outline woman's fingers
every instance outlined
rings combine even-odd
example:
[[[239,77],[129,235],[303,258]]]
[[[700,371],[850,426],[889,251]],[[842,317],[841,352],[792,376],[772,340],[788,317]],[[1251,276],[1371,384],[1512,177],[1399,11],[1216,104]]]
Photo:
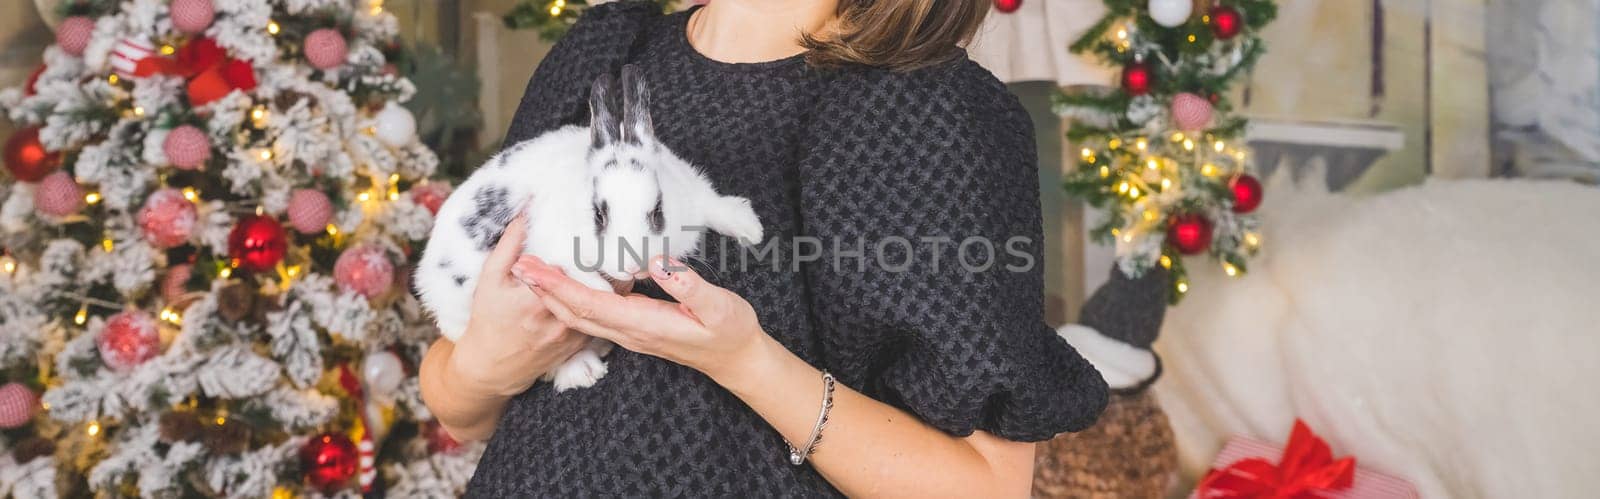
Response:
[[[733,293],[707,282],[691,269],[679,262],[659,256],[650,263],[650,272],[652,277],[664,291],[673,296],[693,316],[706,325],[720,324],[733,309],[737,298]]]
[[[481,274],[485,275],[504,276],[508,275],[522,250],[523,242],[526,237],[526,220],[524,212],[519,208],[518,213],[505,228],[498,242],[486,259]]]

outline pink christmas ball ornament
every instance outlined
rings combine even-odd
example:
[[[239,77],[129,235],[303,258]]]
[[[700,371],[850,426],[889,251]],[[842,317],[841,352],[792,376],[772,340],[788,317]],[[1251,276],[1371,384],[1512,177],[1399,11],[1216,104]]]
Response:
[[[428,209],[432,214],[436,215],[442,205],[452,192],[452,188],[449,183],[441,181],[434,181],[416,186],[409,191],[413,202]]]
[[[371,298],[381,295],[391,287],[394,281],[394,266],[381,247],[363,244],[351,247],[341,254],[335,264],[334,271],[335,281],[344,289]]]
[[[1174,124],[1181,130],[1188,132],[1200,131],[1210,126],[1213,116],[1213,106],[1207,99],[1192,93],[1181,93],[1174,96],[1171,106],[1171,114]]]
[[[47,176],[38,183],[34,195],[35,209],[41,213],[55,217],[63,217],[75,214],[81,210],[85,203],[85,193],[69,173],[58,171]]]
[[[166,188],[153,193],[147,200],[137,215],[137,220],[147,241],[160,248],[172,248],[184,244],[192,233],[198,217],[195,206],[185,198],[182,192],[176,189]]]
[[[178,303],[187,292],[186,284],[193,274],[193,264],[180,264],[170,267],[162,281],[160,289],[162,298],[167,304]]]
[[[174,167],[184,170],[194,170],[200,168],[210,157],[211,153],[209,139],[203,131],[193,125],[182,125],[171,130],[164,139],[162,148],[169,161]]]
[[[27,425],[39,411],[40,407],[38,395],[27,386],[17,382],[9,382],[0,387],[0,429],[15,429]]]
[[[343,36],[339,31],[329,28],[324,28],[311,32],[304,41],[304,51],[307,61],[316,69],[327,70],[340,66],[345,62],[347,55],[347,45]]]
[[[288,204],[287,213],[290,224],[299,232],[307,235],[319,233],[325,229],[333,217],[333,206],[327,195],[320,191],[313,189],[297,189],[292,193]]]
[[[189,34],[198,34],[204,32],[213,22],[215,15],[215,10],[212,0],[173,0],[170,7],[170,16],[173,27],[179,31]]]
[[[74,56],[81,56],[89,43],[95,27],[95,22],[91,18],[83,16],[72,16],[63,20],[56,30],[56,44],[65,52]]]
[[[118,372],[126,372],[156,356],[160,349],[160,338],[156,322],[149,314],[138,310],[129,310],[114,315],[108,319],[96,340],[100,356],[104,364],[111,369]]]

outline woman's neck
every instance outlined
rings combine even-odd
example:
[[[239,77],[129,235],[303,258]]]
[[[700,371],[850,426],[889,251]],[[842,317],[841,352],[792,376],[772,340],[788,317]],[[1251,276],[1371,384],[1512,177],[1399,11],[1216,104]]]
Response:
[[[837,0],[714,0],[698,10],[688,23],[688,36],[690,44],[701,54],[713,60],[732,63],[765,62],[784,58],[801,53],[805,50],[800,43],[802,33],[815,33],[833,18]]]

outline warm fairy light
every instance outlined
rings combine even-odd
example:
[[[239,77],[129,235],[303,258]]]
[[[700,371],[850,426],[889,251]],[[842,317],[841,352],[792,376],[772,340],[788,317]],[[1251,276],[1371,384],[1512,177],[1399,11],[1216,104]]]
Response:
[[[358,200],[362,202],[368,202],[371,198],[371,194],[368,192],[362,192],[357,196]]]
[[[1164,268],[1171,268],[1173,262],[1171,258],[1166,255],[1162,255],[1159,260],[1160,264]]]
[[[1158,211],[1153,209],[1148,209],[1143,212],[1143,216],[1146,221],[1152,221],[1156,220],[1159,216]]]
[[[177,49],[175,47],[169,44],[163,44],[159,49],[160,53],[164,55],[173,55]]]
[[[220,270],[218,274],[219,278],[223,279],[227,279],[231,277],[232,272],[231,268],[225,267]]]
[[[271,497],[273,499],[294,499],[294,492],[289,488],[281,486],[276,486],[273,490]]]
[[[1239,273],[1239,269],[1234,265],[1230,263],[1223,263],[1223,268],[1225,273],[1230,277],[1236,277]]]
[[[254,214],[258,216],[260,216],[264,214],[264,207],[260,206],[256,206],[254,210]]]
[[[273,156],[272,150],[268,149],[262,149],[259,154],[260,159],[264,161],[271,160]]]
[[[1207,163],[1202,166],[1201,171],[1202,175],[1209,177],[1215,176],[1218,172],[1218,168],[1214,165],[1209,163]]]
[[[340,232],[338,227],[332,224],[328,224],[326,228],[326,232],[331,236],[337,236]]]
[[[170,308],[164,308],[159,314],[159,318],[174,325],[182,326],[182,315],[178,312]]]
[[[1084,158],[1089,158],[1094,156],[1092,149],[1086,147],[1081,150],[1081,156]]]
[[[383,0],[371,0],[369,3],[370,15],[377,16],[383,12]]]
[[[109,84],[113,85],[117,85],[120,80],[120,76],[114,73],[107,76],[107,80]]]
[[[185,199],[191,202],[195,202],[199,199],[197,190],[193,187],[186,187],[182,189],[182,194]]]
[[[105,252],[109,253],[113,251],[115,247],[115,242],[111,239],[107,238],[102,240],[101,246]]]
[[[266,26],[267,32],[272,35],[276,35],[280,33],[281,29],[280,25],[274,20],[269,20]]]
[[[1135,145],[1136,149],[1143,151],[1147,149],[1147,143],[1146,139],[1141,137],[1142,138],[1137,139]]]
[[[1152,158],[1147,161],[1147,168],[1151,170],[1156,170],[1160,168],[1160,162],[1156,159]]]
[[[400,195],[398,191],[391,189],[387,196],[389,201],[396,201],[399,199]]]
[[[1099,172],[1100,178],[1107,178],[1110,174],[1110,170],[1108,166],[1101,166]]]
[[[250,117],[254,126],[259,128],[265,126],[265,121],[268,115],[268,112],[266,107],[262,105],[258,105],[253,107],[250,113]]]
[[[1163,190],[1171,189],[1172,183],[1171,178],[1165,178],[1165,177],[1161,179],[1161,186]]]
[[[1130,184],[1126,181],[1121,181],[1118,186],[1118,193],[1127,193],[1130,188]]]
[[[1122,235],[1122,241],[1125,243],[1130,243],[1133,241],[1134,235],[1133,233],[1126,233]]]
[[[87,313],[88,315],[87,305],[83,305],[79,309],[74,316],[74,323],[80,326],[84,325],[87,321]]]
[[[145,109],[141,106],[135,106],[132,110],[133,114],[140,117],[144,116],[146,113]]]
[[[1115,150],[1120,148],[1121,144],[1120,139],[1112,138],[1108,143],[1108,148]]]
[[[102,197],[98,192],[91,192],[85,195],[85,202],[90,205],[94,205],[101,201]]]
[[[1253,232],[1247,232],[1244,236],[1244,241],[1247,246],[1253,249],[1260,245],[1260,236]]]
[[[1141,194],[1140,190],[1136,187],[1129,188],[1128,196],[1132,199],[1140,198]]]
[[[222,426],[226,424],[226,417],[220,415],[215,418],[215,425]]]
[[[1213,148],[1216,152],[1220,153],[1224,151],[1225,147],[1225,143],[1220,140],[1213,142]]]
[[[17,268],[17,264],[14,258],[9,256],[0,257],[0,270],[3,270],[5,273],[10,274],[15,272]]]
[[[1120,230],[1116,228],[1112,228],[1110,232],[1113,236],[1119,236],[1121,232]]]
[[[1194,140],[1186,139],[1183,142],[1183,146],[1186,151],[1190,151],[1194,150],[1195,146]]]
[[[1188,42],[1193,43],[1197,41],[1197,37],[1195,35],[1191,34],[1187,36],[1187,40]]]
[[[1179,281],[1176,286],[1177,291],[1181,294],[1187,292],[1189,287],[1187,283],[1182,281]]]
[[[1235,160],[1242,161],[1247,157],[1245,151],[1239,150],[1234,153]]]
[[[1187,137],[1181,132],[1175,132],[1171,137],[1171,141],[1175,143],[1184,141]]]
[[[292,278],[297,276],[299,274],[301,267],[297,265],[295,266],[290,266],[285,269],[285,272],[287,276]]]
[[[98,435],[101,431],[101,424],[97,421],[91,421],[87,426],[85,431],[88,436],[93,437]]]
[[[1116,34],[1117,39],[1124,40],[1128,38],[1128,34],[1127,29],[1119,28]]]

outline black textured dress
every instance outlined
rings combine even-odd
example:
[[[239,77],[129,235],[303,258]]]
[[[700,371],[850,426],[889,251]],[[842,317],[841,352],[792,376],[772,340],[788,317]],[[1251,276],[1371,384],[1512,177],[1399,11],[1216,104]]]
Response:
[[[772,252],[741,266],[737,247],[712,234],[704,260],[717,271],[702,271],[708,279],[749,299],[766,331],[812,365],[834,373],[839,382],[907,411],[954,436],[981,430],[1014,440],[1036,441],[1093,424],[1106,402],[1106,386],[1097,372],[1043,323],[1040,212],[1031,123],[1016,100],[990,73],[964,58],[906,74],[866,68],[818,70],[797,57],[757,64],[727,64],[703,57],[687,43],[687,13],[664,15],[651,3],[618,2],[592,7],[540,65],[526,90],[506,143],[587,119],[587,87],[598,74],[635,62],[649,81],[654,125],[661,141],[706,172],[720,192],[749,198],[763,221]],[[591,388],[556,393],[543,382],[511,400],[468,489],[473,497],[685,496],[828,497],[840,494],[810,466],[791,466],[781,436],[737,398],[695,370],[617,348],[608,356],[609,374]],[[962,241],[974,237],[993,240],[992,251]]]

